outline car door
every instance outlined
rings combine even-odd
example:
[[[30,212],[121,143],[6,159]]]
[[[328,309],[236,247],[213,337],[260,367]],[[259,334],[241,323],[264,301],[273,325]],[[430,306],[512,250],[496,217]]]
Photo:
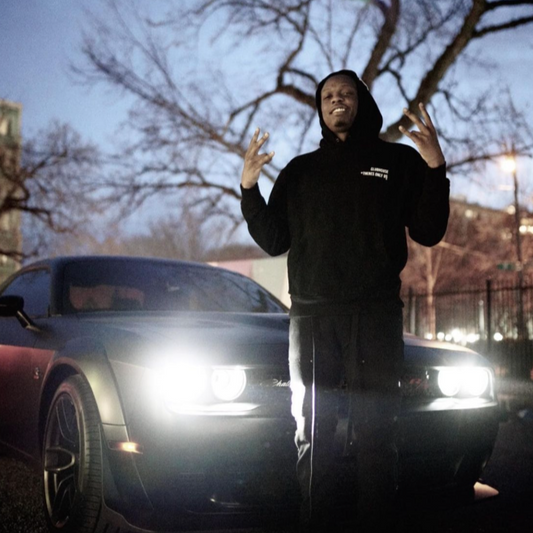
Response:
[[[0,317],[0,441],[20,451],[33,455],[37,447],[37,423],[41,381],[41,374],[35,365],[36,360],[42,361],[40,365],[46,367],[43,358],[50,358],[53,352],[35,349],[36,342],[41,332],[24,328],[15,317]],[[31,318],[42,318],[48,315],[50,292],[50,276],[47,269],[41,268],[21,273],[2,291],[2,295],[18,295],[24,298],[24,310]]]

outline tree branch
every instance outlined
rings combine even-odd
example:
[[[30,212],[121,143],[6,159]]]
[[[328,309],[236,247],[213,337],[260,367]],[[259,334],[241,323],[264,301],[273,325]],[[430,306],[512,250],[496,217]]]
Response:
[[[386,53],[389,49],[392,39],[396,30],[400,13],[400,0],[391,0],[389,7],[383,1],[374,1],[374,4],[378,5],[382,12],[384,17],[384,21],[377,40],[371,53],[370,58],[365,69],[361,77],[362,81],[371,89],[379,71],[379,67]]]
[[[476,25],[481,19],[486,10],[486,0],[473,0],[471,8],[464,20],[462,27],[428,71],[420,83],[414,98],[407,102],[407,106],[412,112],[417,113],[416,107],[418,103],[422,103],[427,104],[438,89],[438,84],[444,77],[449,68],[453,65],[459,55],[466,47],[472,38]],[[386,140],[393,141],[399,139],[401,135],[398,128],[401,126],[408,128],[412,125],[411,121],[404,115],[389,126],[383,136]]]

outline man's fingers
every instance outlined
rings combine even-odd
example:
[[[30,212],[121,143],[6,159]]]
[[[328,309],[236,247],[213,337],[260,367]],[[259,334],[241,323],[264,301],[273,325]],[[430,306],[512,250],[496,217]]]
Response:
[[[270,163],[273,158],[276,152],[272,151],[267,154],[264,154],[265,159],[263,164],[265,164]]]
[[[269,152],[271,153],[258,155],[253,163],[253,167],[261,169],[266,164],[270,163],[274,156],[274,152]]]
[[[259,137],[260,129],[256,128],[244,157],[244,165],[241,177],[241,183],[244,188],[250,188],[256,184],[259,178],[260,173],[264,165],[269,164],[275,155],[273,151],[266,153],[259,153],[260,149],[269,138],[269,135],[266,131],[260,139]]]
[[[261,138],[257,141],[257,145],[258,149],[260,149],[262,145],[266,142],[269,137],[269,133],[267,132],[265,132]]]
[[[248,151],[249,152],[253,150],[257,143],[258,135],[259,137],[260,129],[258,128],[256,128],[253,134],[249,144],[247,152]]]
[[[400,132],[409,138],[413,141],[415,141],[415,137],[412,132],[411,132],[404,127],[403,126],[399,126],[399,130],[402,131]]]
[[[415,114],[410,111],[406,108],[404,108],[403,112],[411,121],[415,125],[418,127],[420,131],[427,130],[426,126],[422,120]]]
[[[258,139],[260,131],[260,128],[256,128],[253,135],[249,145],[251,147],[257,145],[260,147],[267,140],[269,136],[268,132],[265,132],[259,141]]]
[[[405,107],[403,111],[406,116],[418,127],[421,132],[426,133],[426,132],[430,133],[435,130],[435,128],[430,116],[424,104],[419,102],[419,108],[421,112],[422,119],[417,115]]]
[[[419,103],[419,107],[423,116],[425,124],[431,129],[435,129],[431,118],[424,104],[423,103]]]
[[[260,131],[259,128],[256,128],[253,134],[248,147],[248,151],[250,151],[255,144],[256,142]]]
[[[410,131],[402,126],[399,126],[399,129],[401,132],[403,134],[413,141],[420,149],[430,140],[430,136],[424,134],[418,131]]]
[[[419,107],[422,117],[420,118],[415,114],[404,108],[404,113],[419,130],[409,131],[404,126],[399,126],[399,130],[416,144],[421,156],[432,169],[445,163],[445,159],[439,144],[436,130],[429,115],[424,105],[420,102]]]
[[[262,137],[258,139],[260,131],[258,127],[254,132],[246,153],[246,159],[254,158],[259,155],[259,151],[265,142],[268,140],[269,136],[268,132],[265,132]]]

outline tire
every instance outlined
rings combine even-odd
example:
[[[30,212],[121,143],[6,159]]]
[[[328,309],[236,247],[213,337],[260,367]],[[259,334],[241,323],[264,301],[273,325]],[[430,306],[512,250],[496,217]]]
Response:
[[[103,491],[102,460],[102,445],[99,414],[95,400],[89,385],[81,376],[75,375],[68,378],[59,386],[53,397],[47,417],[43,442],[43,488],[45,516],[51,532],[74,533],[94,533],[102,508]]]

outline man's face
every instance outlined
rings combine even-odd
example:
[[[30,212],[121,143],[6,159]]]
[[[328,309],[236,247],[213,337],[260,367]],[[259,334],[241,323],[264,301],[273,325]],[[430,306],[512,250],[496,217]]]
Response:
[[[337,75],[328,79],[324,85],[321,92],[321,106],[323,119],[326,126],[340,138],[345,141],[349,130],[356,116],[358,108],[358,99],[357,88],[354,80],[348,76],[342,75]]]

